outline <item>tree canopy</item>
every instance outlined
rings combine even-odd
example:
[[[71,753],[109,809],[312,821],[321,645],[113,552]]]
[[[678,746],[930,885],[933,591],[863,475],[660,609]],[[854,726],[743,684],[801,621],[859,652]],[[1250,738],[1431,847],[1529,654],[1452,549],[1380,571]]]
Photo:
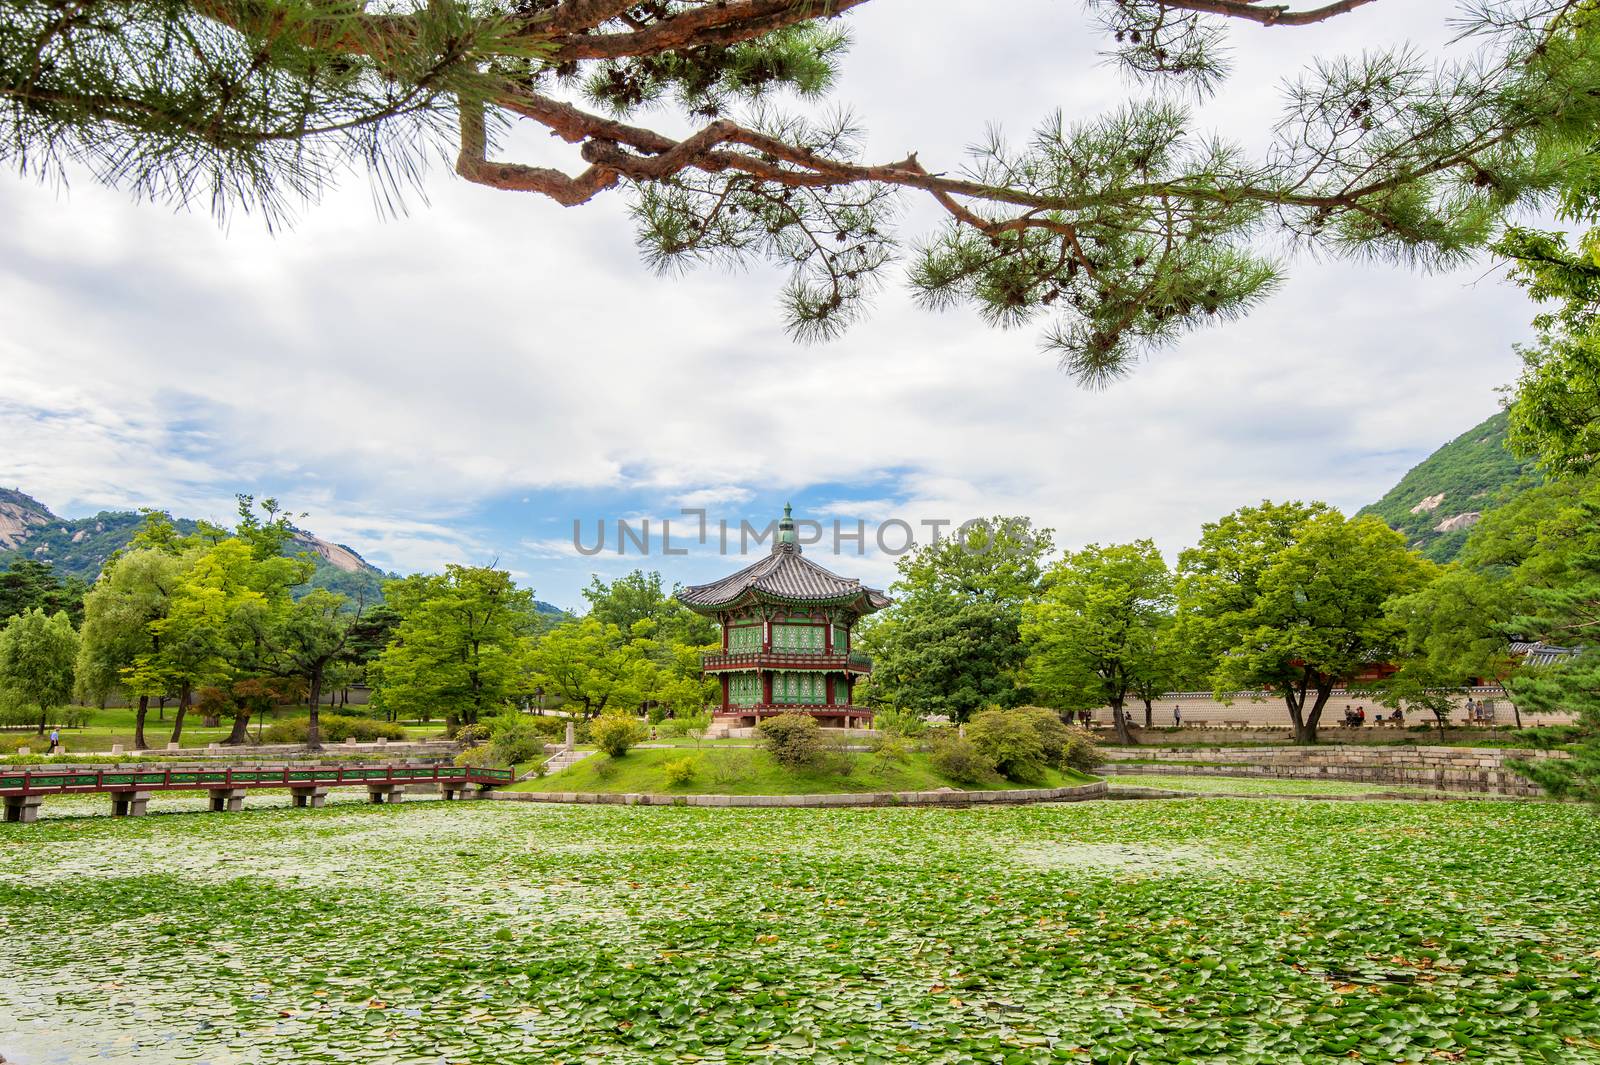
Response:
[[[1065,556],[1045,573],[1043,594],[1024,608],[1022,634],[1029,647],[1028,679],[1031,686],[1052,699],[1052,705],[1071,710],[1111,707],[1118,736],[1126,743],[1130,738],[1124,704],[1129,695],[1141,687],[1140,680],[1160,678],[1159,661],[1167,655],[1164,636],[1173,612],[1173,582],[1165,561],[1151,540],[1142,540],[1131,544],[1093,545]]]
[[[897,605],[866,626],[860,643],[875,657],[872,698],[925,712],[946,713],[959,722],[988,705],[1016,706],[1026,695],[1018,686],[1025,654],[1020,635],[1024,605],[1038,593],[1044,559],[1053,548],[1050,530],[1035,529],[1026,517],[998,517],[966,527],[966,531],[922,546],[898,560],[899,578],[890,589]]]
[[[1365,669],[1398,659],[1402,626],[1386,609],[1391,600],[1424,587],[1436,569],[1407,547],[1402,537],[1376,517],[1347,518],[1323,504],[1268,503],[1242,508],[1203,529],[1199,543],[1180,556],[1179,624],[1186,639],[1213,661],[1212,683],[1217,692],[1269,689],[1283,697],[1298,742],[1315,742],[1322,712],[1335,685],[1358,676]]]
[[[781,302],[788,325],[800,337],[829,337],[858,317],[891,264],[903,262],[910,287],[929,306],[970,305],[999,326],[1043,321],[1043,342],[1078,379],[1098,384],[1125,372],[1140,353],[1206,323],[1241,315],[1274,289],[1283,267],[1259,249],[1269,234],[1327,253],[1450,265],[1491,239],[1506,208],[1543,199],[1586,164],[1600,107],[1600,49],[1588,0],[1488,0],[1461,9],[1461,59],[1434,63],[1399,41],[1380,47],[1380,0],[1088,0],[1106,52],[1139,87],[1123,107],[1075,122],[1055,113],[1019,142],[980,137],[964,161],[939,144],[896,160],[865,157],[862,132],[833,91],[850,40],[844,15],[872,0],[405,0],[384,4],[273,0],[12,0],[0,29],[0,158],[47,177],[72,162],[137,195],[259,210],[274,224],[348,169],[368,170],[392,205],[438,153],[467,181],[576,206],[615,189],[628,196],[645,259],[658,268],[765,260],[791,271]],[[1228,91],[1227,25],[1245,20],[1281,33],[1309,33],[1332,18],[1366,19],[1375,45],[1360,57],[1322,61],[1289,78],[1270,146],[1259,156],[1197,128],[1192,99]],[[507,133],[527,125],[571,146],[565,168],[501,159]],[[944,219],[930,233],[903,235],[896,222],[908,196],[928,197]],[[921,16],[913,5],[900,14],[903,39],[915,40]]]

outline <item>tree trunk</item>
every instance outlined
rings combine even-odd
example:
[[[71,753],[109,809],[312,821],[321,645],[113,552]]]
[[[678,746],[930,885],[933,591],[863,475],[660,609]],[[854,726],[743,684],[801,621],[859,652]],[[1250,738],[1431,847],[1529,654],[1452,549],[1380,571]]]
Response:
[[[1119,742],[1126,745],[1133,745],[1135,742],[1131,734],[1127,715],[1123,708],[1123,699],[1116,699],[1112,703],[1114,727]]]
[[[1325,685],[1319,685],[1316,689],[1315,699],[1311,710],[1300,715],[1295,715],[1295,724],[1296,728],[1295,743],[1309,745],[1318,744],[1318,728],[1321,716],[1332,691],[1332,682]],[[1300,709],[1304,710],[1303,695]]]
[[[309,716],[306,747],[310,750],[321,750],[319,707],[322,683],[322,669],[312,670],[309,676]]]
[[[249,712],[240,712],[235,715],[230,735],[223,741],[223,745],[245,745],[249,744],[248,727],[251,718]]]
[[[48,706],[41,702],[41,712],[37,730],[37,734],[41,737],[45,735],[47,724]]]
[[[134,750],[143,750],[147,748],[147,744],[144,731],[146,718],[149,706],[149,696],[141,694],[139,700],[135,722]]]
[[[1144,726],[1147,730],[1153,728],[1153,711],[1152,700],[1149,698],[1143,698],[1144,712]]]
[[[169,742],[174,743],[180,742],[184,721],[190,700],[191,689],[188,682],[184,682],[180,688],[179,703],[174,720],[174,727]]]

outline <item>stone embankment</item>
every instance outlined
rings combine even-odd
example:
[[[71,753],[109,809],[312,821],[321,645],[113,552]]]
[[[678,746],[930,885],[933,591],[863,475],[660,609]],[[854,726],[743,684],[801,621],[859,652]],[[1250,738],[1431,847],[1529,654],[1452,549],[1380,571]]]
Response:
[[[1118,776],[1143,775],[1218,776],[1337,781],[1429,787],[1453,791],[1473,791],[1503,795],[1538,796],[1544,792],[1505,764],[1513,760],[1531,761],[1565,756],[1564,752],[1495,748],[1464,748],[1433,746],[1363,746],[1342,744],[1305,747],[1116,748],[1104,750],[1108,760],[1105,772]]]
[[[727,807],[871,807],[894,806],[957,806],[981,804],[1019,804],[1089,800],[1107,797],[1108,785],[1101,780],[1093,783],[1057,788],[984,791],[962,791],[953,789],[907,792],[784,795],[682,795],[651,793],[495,792],[486,795],[490,800],[544,803]]]

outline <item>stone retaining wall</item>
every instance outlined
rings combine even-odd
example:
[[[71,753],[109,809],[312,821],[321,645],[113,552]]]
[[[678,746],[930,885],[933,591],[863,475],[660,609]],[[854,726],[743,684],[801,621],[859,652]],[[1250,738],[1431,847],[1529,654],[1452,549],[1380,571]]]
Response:
[[[1100,782],[1070,787],[997,791],[957,791],[953,790],[876,793],[790,795],[678,795],[651,793],[491,792],[485,797],[499,801],[580,804],[731,807],[839,807],[1004,804],[1017,804],[1098,799],[1107,796],[1108,784]]]
[[[1324,780],[1431,787],[1447,790],[1530,796],[1543,794],[1542,789],[1506,766],[1506,761],[1566,757],[1564,752],[1518,749],[1417,746],[1365,746],[1331,745],[1314,747],[1131,749],[1106,750],[1109,768],[1117,774],[1224,776]],[[1145,759],[1171,763],[1198,762],[1224,764],[1129,764],[1126,759]]]

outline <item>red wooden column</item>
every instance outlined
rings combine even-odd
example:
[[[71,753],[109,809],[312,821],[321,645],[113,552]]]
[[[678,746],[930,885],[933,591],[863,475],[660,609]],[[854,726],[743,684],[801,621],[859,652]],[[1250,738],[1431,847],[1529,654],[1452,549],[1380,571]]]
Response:
[[[722,710],[726,714],[730,707],[730,676],[725,673],[720,676]]]

